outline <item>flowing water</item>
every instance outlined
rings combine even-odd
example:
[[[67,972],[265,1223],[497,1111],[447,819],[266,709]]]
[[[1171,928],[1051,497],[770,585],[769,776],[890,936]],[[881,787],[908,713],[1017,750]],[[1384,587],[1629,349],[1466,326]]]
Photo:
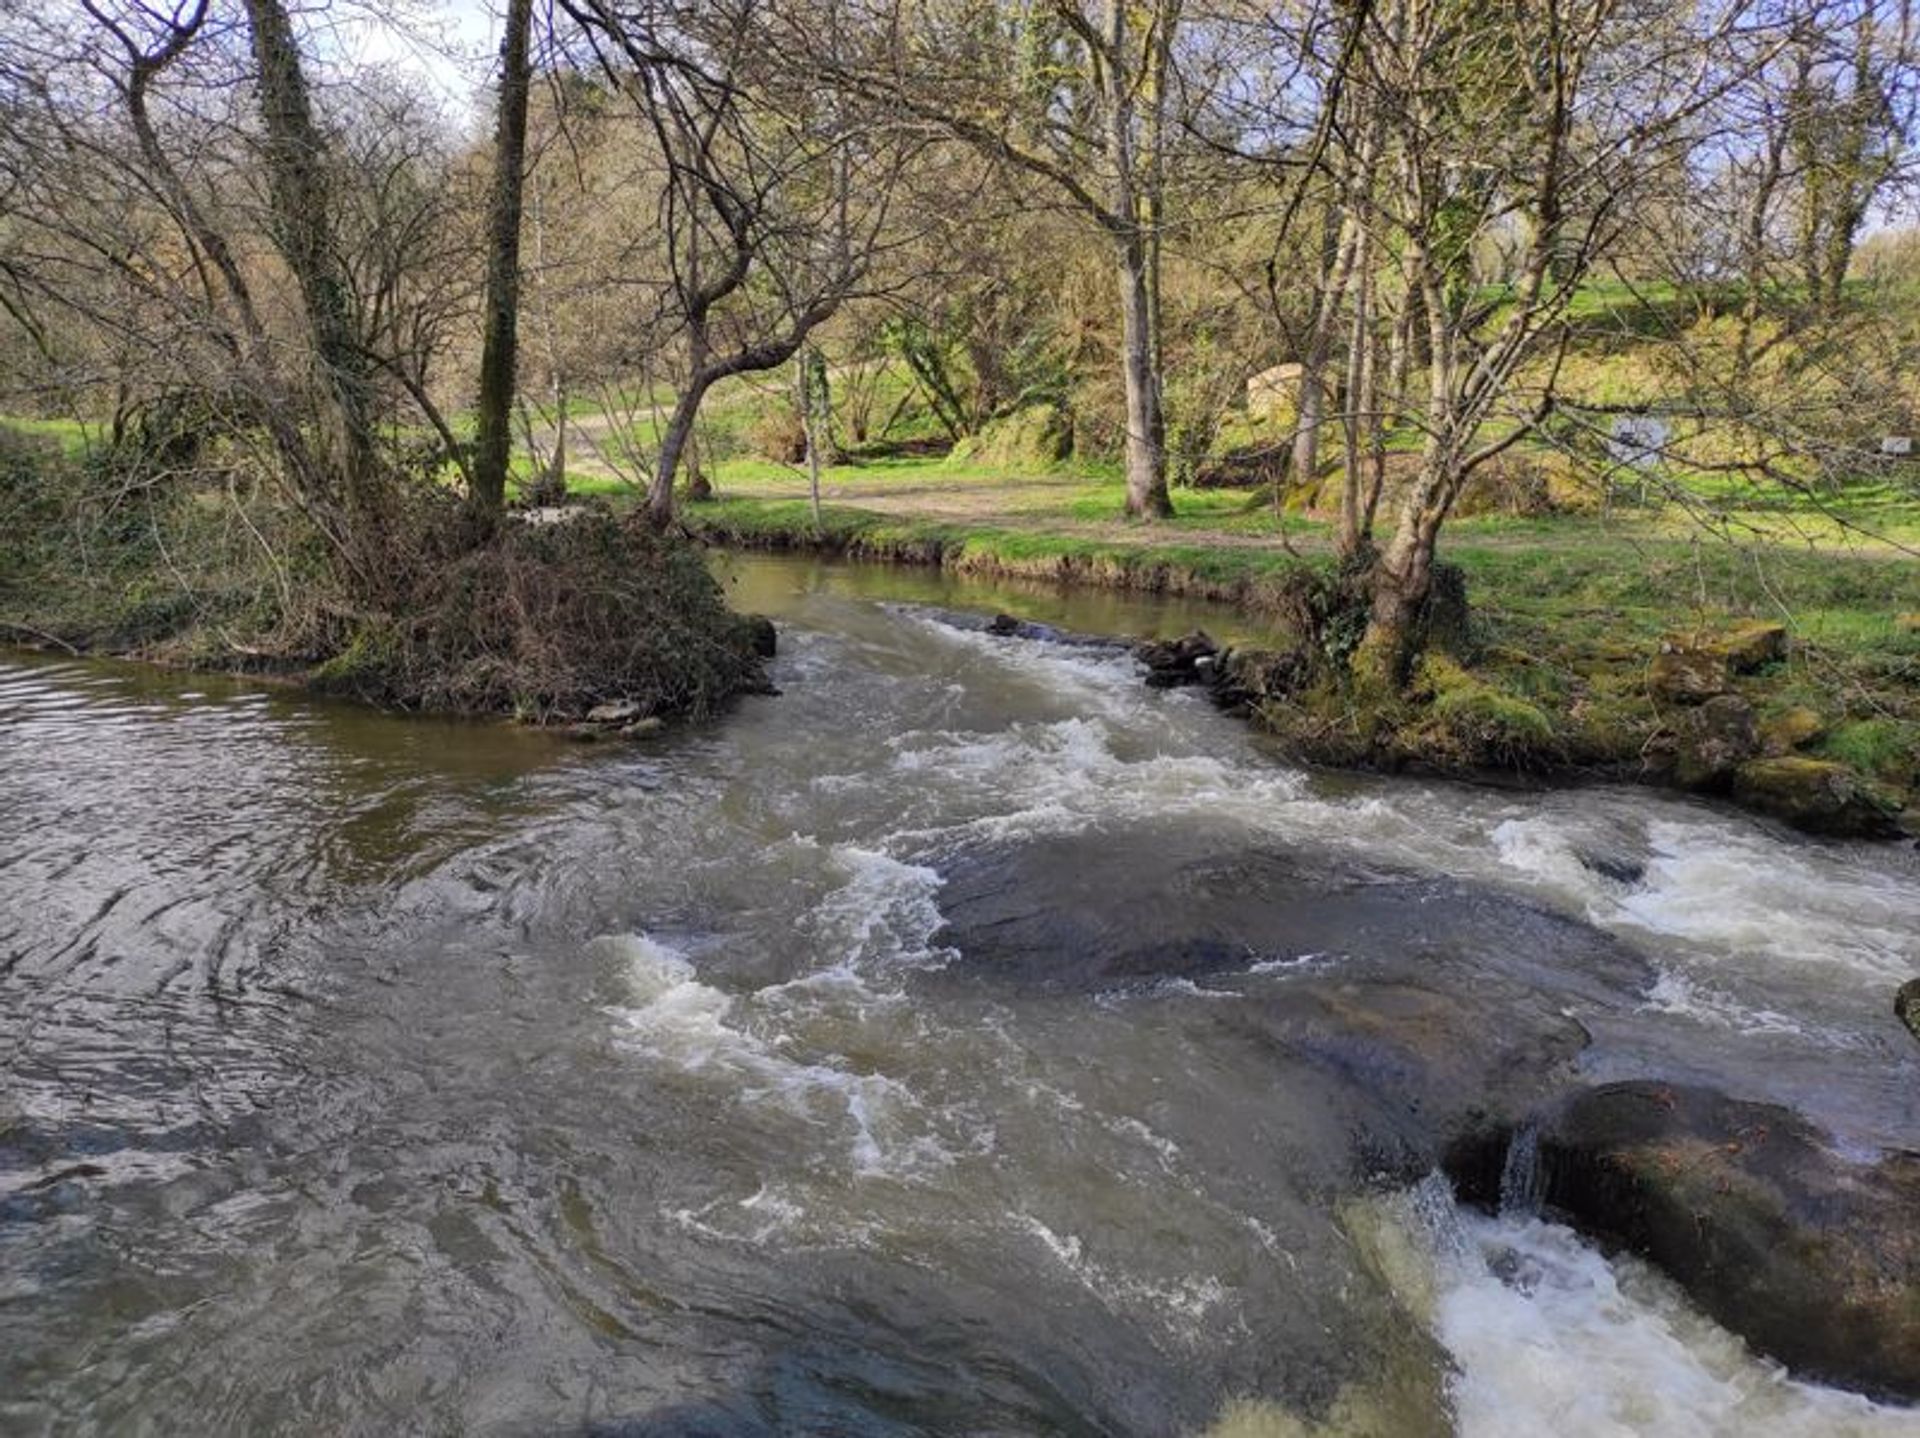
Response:
[[[1890,1017],[1891,988],[1920,968],[1920,869],[1907,849],[1814,844],[1717,808],[1631,791],[1528,793],[1304,774],[1191,694],[1146,691],[1123,652],[981,635],[902,599],[1012,609],[1080,629],[1233,629],[1230,615],[1041,593],[961,591],[934,579],[758,559],[729,567],[735,602],[781,619],[780,697],[749,700],[722,724],[643,747],[583,748],[522,730],[388,718],[250,686],[93,663],[0,659],[0,1430],[10,1433],[1009,1433],[1920,1434],[1920,1414],[1796,1382],[1702,1317],[1657,1273],[1601,1254],[1519,1202],[1500,1218],[1460,1211],[1441,1181],[1372,1180],[1340,1087],[1263,1040],[1255,1015],[1339,983],[1351,945],[1252,953],[1201,976],[1071,984],[977,970],[945,940],[953,872],[1023,845],[1095,845],[1117,900],[1186,844],[1263,846],[1399,876],[1441,932],[1487,894],[1595,927],[1650,967],[1628,1003],[1595,1004],[1588,1074],[1709,1071],[1723,1087],[1795,1104],[1863,1151],[1920,1137],[1920,1051]],[[1551,966],[1545,917],[1513,932],[1512,965]]]

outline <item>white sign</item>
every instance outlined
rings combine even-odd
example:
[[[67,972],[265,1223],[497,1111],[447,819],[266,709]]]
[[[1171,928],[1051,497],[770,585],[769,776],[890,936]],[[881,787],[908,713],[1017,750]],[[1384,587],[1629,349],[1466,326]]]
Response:
[[[1657,417],[1642,415],[1618,415],[1613,421],[1608,447],[1610,456],[1615,463],[1640,467],[1657,463],[1670,434],[1667,424]]]
[[[1880,441],[1880,451],[1883,455],[1905,457],[1913,454],[1913,438],[1909,436],[1886,436]]]

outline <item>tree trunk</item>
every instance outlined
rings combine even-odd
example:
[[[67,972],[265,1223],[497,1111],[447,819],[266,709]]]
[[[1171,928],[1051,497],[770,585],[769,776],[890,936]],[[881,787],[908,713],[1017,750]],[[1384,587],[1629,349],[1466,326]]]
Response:
[[[556,432],[545,481],[545,489],[557,500],[565,498],[567,478],[567,394],[564,386],[556,385],[553,392],[556,418]]]
[[[672,522],[674,485],[680,465],[690,444],[698,411],[709,381],[696,377],[677,398],[661,443],[658,460],[648,493],[647,512],[649,522],[657,529],[664,530]]]
[[[1376,395],[1377,382],[1373,316],[1373,278],[1363,242],[1351,326],[1344,402],[1341,410],[1344,434],[1342,519],[1337,551],[1344,559],[1357,555],[1369,540],[1372,507],[1366,503],[1363,458],[1378,449],[1382,437]]]
[[[256,64],[275,240],[299,286],[321,397],[319,424],[327,460],[336,470],[350,512],[360,517],[360,539],[372,530],[364,521],[378,507],[377,458],[374,447],[372,364],[354,330],[348,285],[335,241],[325,142],[316,127],[292,23],[280,0],[245,0]]]
[[[516,384],[519,253],[530,71],[528,50],[532,0],[509,0],[501,57],[501,77],[497,112],[493,183],[489,219],[490,240],[478,401],[476,451],[469,497],[471,511],[486,524],[494,523],[503,508],[511,450],[511,410]]]
[[[1437,537],[1458,485],[1448,452],[1441,446],[1431,447],[1393,538],[1373,569],[1368,627],[1353,660],[1354,676],[1364,685],[1383,693],[1398,690],[1405,682],[1420,641],[1420,616],[1431,592]]]
[[[832,389],[825,355],[816,345],[808,344],[802,349],[800,364],[804,385],[803,395],[809,452],[817,451],[822,465],[829,466],[839,462],[839,451],[832,433]]]
[[[1110,170],[1111,208],[1105,224],[1115,246],[1122,315],[1122,357],[1126,413],[1126,513],[1144,519],[1169,517],[1173,512],[1165,473],[1165,432],[1161,390],[1154,352],[1155,333],[1151,257],[1135,184],[1134,67],[1128,63],[1128,0],[1106,0],[1104,62],[1099,66],[1106,125],[1106,159]]]
[[[1134,518],[1166,518],[1174,513],[1166,482],[1164,417],[1159,383],[1152,359],[1151,313],[1145,248],[1137,236],[1129,236],[1120,246],[1119,280],[1122,306],[1122,335],[1127,429],[1125,451],[1127,493],[1126,513]]]
[[[1303,359],[1290,466],[1294,485],[1310,488],[1317,482],[1319,468],[1319,441],[1325,410],[1324,358],[1310,354]]]

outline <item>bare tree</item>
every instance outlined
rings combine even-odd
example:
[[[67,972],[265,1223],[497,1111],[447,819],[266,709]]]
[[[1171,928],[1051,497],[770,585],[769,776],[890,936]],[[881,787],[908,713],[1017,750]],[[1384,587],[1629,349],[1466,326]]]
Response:
[[[511,450],[513,404],[515,395],[520,301],[520,250],[530,76],[530,40],[532,0],[509,0],[501,51],[496,114],[483,346],[478,387],[476,442],[469,492],[471,508],[484,525],[493,522],[503,506]]]
[[[286,484],[351,574],[370,579],[394,470],[379,430],[396,397],[427,403],[428,373],[462,303],[446,228],[425,220],[444,200],[445,186],[422,177],[446,158],[429,144],[369,142],[366,131],[334,123],[315,105],[292,16],[275,0],[253,0],[230,13],[198,0],[167,8],[91,0],[78,11],[20,18],[8,50],[35,57],[18,90],[21,122],[0,136],[0,169],[15,182],[8,224],[27,240],[12,291],[40,315],[60,314],[72,381],[109,394],[115,418],[151,401],[190,406],[196,434],[216,428],[244,441],[264,438]]]
[[[565,0],[607,80],[629,100],[643,127],[641,160],[657,167],[657,228],[665,277],[650,286],[658,303],[645,328],[674,343],[680,354],[675,392],[653,462],[646,507],[654,523],[665,526],[672,518],[675,485],[707,394],[727,378],[779,368],[846,302],[867,293],[875,261],[889,243],[893,196],[918,141],[875,125],[868,114],[820,92],[784,67],[773,41],[768,8],[749,0],[716,5],[678,5],[670,0]]]
[[[811,55],[818,71],[848,92],[885,105],[904,119],[960,140],[985,155],[1035,178],[1100,232],[1111,258],[1119,299],[1128,513],[1143,519],[1172,514],[1167,486],[1166,431],[1158,350],[1158,251],[1166,222],[1168,149],[1177,131],[1179,0],[1101,0],[1091,5],[1071,0],[962,18],[896,0],[853,6],[855,43],[838,56]]]
[[[1538,427],[1553,410],[1566,307],[1619,235],[1628,197],[1687,160],[1701,117],[1756,64],[1786,44],[1784,31],[1758,53],[1744,44],[1752,5],[1743,0],[1687,10],[1650,0],[1559,0],[1495,11],[1472,10],[1454,0],[1393,0],[1373,10],[1361,51],[1386,181],[1348,199],[1365,204],[1367,224],[1401,257],[1402,280],[1426,319],[1427,370],[1419,466],[1372,572],[1368,625],[1353,664],[1371,683],[1398,684],[1420,642],[1421,616],[1432,588],[1437,539],[1469,476]],[[1477,240],[1496,231],[1514,235],[1511,282],[1490,289],[1478,283],[1473,261]],[[1365,153],[1372,127],[1345,139]]]

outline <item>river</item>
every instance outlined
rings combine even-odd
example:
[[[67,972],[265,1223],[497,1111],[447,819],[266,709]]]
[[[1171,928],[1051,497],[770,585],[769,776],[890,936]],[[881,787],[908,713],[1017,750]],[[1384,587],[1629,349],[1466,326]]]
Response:
[[[1699,1314],[1660,1275],[1524,1210],[1493,1218],[1456,1207],[1442,1179],[1370,1181],[1337,1083],[1261,1038],[1254,1016],[1365,961],[1338,939],[1181,975],[1065,985],[1029,968],[983,972],[947,942],[955,879],[1003,854],[1099,855],[1093,874],[1118,901],[1186,852],[1249,845],[1488,894],[1492,920],[1423,887],[1430,923],[1495,965],[1549,964],[1556,922],[1625,946],[1653,977],[1595,1021],[1590,1074],[1708,1065],[1720,1083],[1797,1106],[1852,1144],[1916,1146],[1920,1051],[1889,1017],[1892,988],[1920,969],[1920,865],[1909,848],[1815,843],[1711,805],[1622,788],[1539,793],[1303,773],[1191,692],[1149,692],[1122,651],[983,635],[926,606],[995,610],[1105,632],[1237,627],[1220,611],[766,558],[724,564],[734,603],[780,621],[779,696],[750,699],[718,725],[641,746],[581,746],[523,729],[389,717],[248,684],[95,662],[0,658],[0,1429],[8,1433],[1007,1434],[1917,1435],[1920,1414],[1793,1380]]]

